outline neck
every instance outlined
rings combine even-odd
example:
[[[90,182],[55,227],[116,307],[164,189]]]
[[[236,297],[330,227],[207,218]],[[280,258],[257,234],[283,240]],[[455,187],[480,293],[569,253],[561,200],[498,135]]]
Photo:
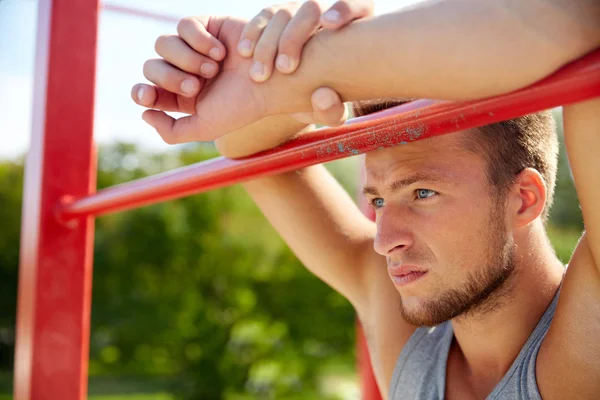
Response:
[[[523,234],[522,238],[515,238],[515,270],[511,282],[507,282],[510,288],[500,305],[491,312],[485,313],[474,312],[464,317],[460,317],[452,321],[455,338],[452,350],[464,367],[465,375],[476,391],[478,385],[481,391],[488,394],[507,372],[555,295],[564,274],[564,267],[556,257],[546,236],[543,227],[539,226]]]

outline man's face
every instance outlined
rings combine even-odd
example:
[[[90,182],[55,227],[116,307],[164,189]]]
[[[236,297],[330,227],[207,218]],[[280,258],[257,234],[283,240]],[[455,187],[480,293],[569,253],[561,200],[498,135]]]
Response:
[[[365,195],[376,211],[377,233],[374,246],[376,251],[386,257],[389,274],[401,296],[401,312],[408,322],[418,326],[432,326],[453,318],[475,312],[485,312],[495,308],[510,289],[514,267],[512,260],[513,242],[505,220],[504,202],[489,185],[486,173],[486,164],[483,157],[466,151],[460,141],[473,133],[465,131],[377,151],[367,154]]]

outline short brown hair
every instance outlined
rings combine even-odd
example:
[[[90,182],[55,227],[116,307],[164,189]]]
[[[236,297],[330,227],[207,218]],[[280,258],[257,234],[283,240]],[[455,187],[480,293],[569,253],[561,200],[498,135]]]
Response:
[[[558,154],[559,149],[554,120],[549,110],[513,119],[480,127],[473,130],[474,135],[468,137],[469,143],[464,143],[464,149],[484,155],[488,166],[487,174],[491,186],[504,193],[513,182],[516,175],[526,168],[532,168],[538,171],[542,176],[546,186],[547,196],[542,218],[546,223],[553,201],[557,170]],[[352,103],[352,112],[354,116],[363,116],[406,103],[407,100],[387,98],[376,100],[362,101]]]

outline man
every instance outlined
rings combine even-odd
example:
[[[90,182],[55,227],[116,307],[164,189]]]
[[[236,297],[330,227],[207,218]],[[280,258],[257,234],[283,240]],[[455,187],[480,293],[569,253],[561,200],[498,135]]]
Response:
[[[395,399],[536,399],[594,399],[600,396],[600,210],[593,206],[599,202],[600,99],[564,107],[565,138],[586,227],[566,272],[552,250],[543,225],[552,202],[557,148],[550,116],[546,113],[367,153],[365,192],[377,215],[376,224],[368,221],[322,165],[245,183],[245,188],[306,267],[349,299],[365,326],[379,387]],[[248,77],[252,62],[235,51],[245,25],[242,20],[206,18],[189,19],[180,24],[179,37],[164,38],[157,48],[165,63],[148,62],[145,75],[159,86],[136,86],[133,97],[140,103],[158,109],[145,112],[144,117],[169,142],[215,139],[224,156],[240,156],[279,144],[307,128],[286,114],[310,111],[310,94],[321,87],[330,98],[329,108],[339,110],[339,102],[387,97],[474,98],[501,93],[529,84],[600,45],[600,10],[596,1],[464,1],[428,2],[396,13],[354,22],[338,32],[320,31],[306,43],[298,69],[289,77],[275,71],[257,84]],[[183,101],[177,89],[190,74],[188,47],[206,56],[215,38],[223,45],[221,72]],[[369,113],[397,103],[355,102],[357,113]],[[188,112],[193,115],[176,121],[159,110]]]

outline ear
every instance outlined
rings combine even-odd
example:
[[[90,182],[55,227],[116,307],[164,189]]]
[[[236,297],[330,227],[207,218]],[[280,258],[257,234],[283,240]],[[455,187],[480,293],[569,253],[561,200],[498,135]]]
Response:
[[[526,168],[517,175],[511,187],[509,205],[510,211],[514,226],[519,228],[527,225],[542,215],[546,201],[546,187],[542,176],[537,170],[530,168]]]

